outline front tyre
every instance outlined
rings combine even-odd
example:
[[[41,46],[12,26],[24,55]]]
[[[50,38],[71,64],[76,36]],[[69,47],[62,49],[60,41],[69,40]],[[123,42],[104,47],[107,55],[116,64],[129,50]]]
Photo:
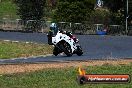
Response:
[[[66,42],[64,44],[64,52],[68,57],[72,56],[72,50],[70,45]]]
[[[53,51],[53,55],[57,56],[59,53],[59,49],[56,47],[54,47]]]
[[[82,50],[81,46],[77,46],[77,50],[76,53],[79,57],[80,56],[83,54],[83,50]]]

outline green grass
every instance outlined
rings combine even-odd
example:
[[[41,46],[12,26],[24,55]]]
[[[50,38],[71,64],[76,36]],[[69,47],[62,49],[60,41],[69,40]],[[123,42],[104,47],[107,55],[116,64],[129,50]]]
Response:
[[[2,2],[0,2],[0,19],[5,18],[12,18],[10,19],[18,18],[18,16],[16,14],[17,9],[16,11],[17,7],[16,4],[14,4],[12,0],[2,0]]]
[[[47,69],[30,73],[16,74],[1,75],[0,78],[0,88],[132,88],[132,81],[131,83],[121,84],[92,84],[78,85],[76,81],[76,78],[78,74],[77,69],[78,68],[70,67],[72,68],[58,69]],[[98,74],[130,74],[132,77],[132,64],[130,65],[126,65],[114,66],[110,65],[104,66],[90,66],[86,68],[87,74],[95,73]]]
[[[35,56],[42,55],[51,54],[52,52],[52,46],[50,46],[47,44],[34,44],[30,43],[28,44],[20,42],[22,43],[16,43],[8,42],[0,41],[0,59],[4,59],[15,58],[24,57]]]

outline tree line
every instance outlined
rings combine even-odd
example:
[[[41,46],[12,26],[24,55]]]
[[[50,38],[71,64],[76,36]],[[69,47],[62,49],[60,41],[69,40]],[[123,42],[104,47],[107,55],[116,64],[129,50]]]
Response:
[[[124,8],[125,4],[124,4],[126,0],[103,0],[103,8],[99,9],[95,9],[96,1],[98,0],[15,0],[13,1],[17,4],[18,8],[17,7],[18,12],[17,14],[19,15],[22,20],[40,20],[44,18],[44,17],[53,19],[51,20],[56,22],[60,21],[71,22],[77,22],[82,23],[88,21],[86,22],[97,23],[101,23],[99,22],[105,23],[122,24],[123,22],[122,18],[126,15],[125,14]]]

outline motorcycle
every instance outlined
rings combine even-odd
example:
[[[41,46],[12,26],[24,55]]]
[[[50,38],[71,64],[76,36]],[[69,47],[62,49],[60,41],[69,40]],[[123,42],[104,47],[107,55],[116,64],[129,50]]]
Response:
[[[79,43],[79,40],[75,37],[71,34],[73,33],[67,32],[58,31],[56,35],[53,34],[53,32],[49,31],[48,35],[47,33],[48,41],[49,46],[50,45],[54,45],[53,54],[56,56],[61,53],[63,52],[68,56],[72,56],[74,54],[78,54],[76,55],[81,56],[83,53],[83,51]]]

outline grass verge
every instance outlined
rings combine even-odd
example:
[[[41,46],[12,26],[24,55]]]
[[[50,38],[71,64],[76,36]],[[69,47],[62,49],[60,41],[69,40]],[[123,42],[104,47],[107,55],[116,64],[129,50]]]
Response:
[[[0,41],[0,59],[4,59],[15,58],[24,57],[35,56],[42,55],[51,54],[52,52],[52,46],[50,46],[47,44],[41,44],[27,43],[29,44],[23,43],[24,42],[18,43],[8,42]]]
[[[89,84],[83,85],[81,86],[77,84],[76,79],[76,78],[78,74],[77,67],[70,67],[68,68],[54,68],[48,69],[32,72],[21,73],[11,74],[1,75],[0,78],[0,88],[132,88],[132,81],[131,83],[121,84]],[[86,67],[85,66],[87,74],[130,74],[132,77],[132,64],[128,64],[130,65],[116,65],[118,66],[110,65],[94,66],[90,66]]]

